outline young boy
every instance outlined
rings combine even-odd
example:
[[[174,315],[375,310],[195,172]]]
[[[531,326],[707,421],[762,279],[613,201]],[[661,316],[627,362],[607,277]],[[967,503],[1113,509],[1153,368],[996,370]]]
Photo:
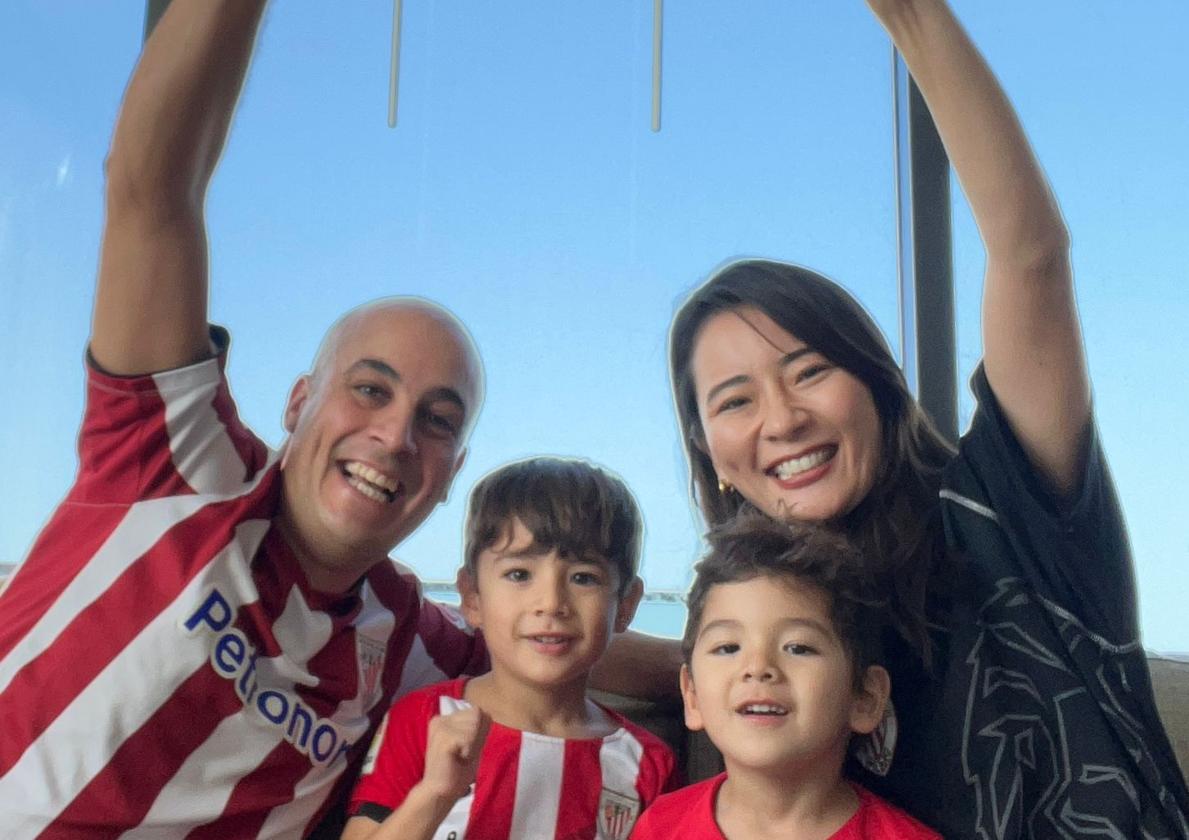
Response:
[[[675,763],[663,741],[586,698],[587,679],[613,634],[627,629],[641,596],[642,582],[636,575],[643,524],[633,496],[621,480],[584,461],[536,458],[504,466],[483,478],[472,491],[465,529],[465,564],[458,577],[464,617],[483,632],[493,668],[484,676],[441,683],[405,696],[392,707],[378,733],[351,802],[344,840],[437,838],[455,840],[490,838],[627,838],[641,810],[670,785]]]
[[[878,664],[880,615],[863,582],[859,559],[848,545],[820,530],[793,530],[766,517],[745,517],[711,535],[711,552],[697,567],[683,642],[685,661],[680,677],[687,727],[705,730],[725,759],[726,773],[660,798],[640,819],[632,840],[758,839],[839,840],[935,840],[938,836],[911,817],[843,778],[842,767],[852,737],[870,734],[880,723],[890,690],[889,674]]]

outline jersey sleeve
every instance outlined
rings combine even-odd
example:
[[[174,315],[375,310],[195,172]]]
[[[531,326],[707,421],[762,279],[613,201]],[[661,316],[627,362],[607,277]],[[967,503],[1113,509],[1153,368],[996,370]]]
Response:
[[[979,405],[960,447],[960,455],[947,478],[947,488],[983,498],[958,500],[987,506],[984,515],[993,517],[1011,545],[1011,554],[1019,559],[1021,574],[1037,592],[1115,645],[1130,645],[1138,639],[1136,592],[1130,549],[1118,501],[1093,421],[1086,431],[1079,478],[1074,492],[1069,498],[1058,498],[1031,464],[1005,418],[980,365],[971,382]]]
[[[418,634],[436,668],[448,679],[466,675],[479,675],[490,669],[488,653],[481,633],[468,626],[456,608],[422,597],[418,627]]]
[[[268,462],[268,448],[241,423],[224,375],[228,335],[222,328],[212,328],[212,341],[217,353],[213,358],[185,367],[142,376],[124,377],[109,375],[89,361],[84,416],[79,439],[79,476],[67,501],[96,504],[129,504],[141,500],[193,493],[235,493]]]
[[[674,791],[681,786],[681,782],[674,753],[662,740],[654,736],[643,742],[644,750],[642,761],[643,766],[638,787],[638,793],[645,808],[660,795]]]
[[[359,779],[351,795],[348,810],[350,816],[362,815],[381,819],[398,807],[423,776],[424,770],[429,721],[437,713],[438,693],[421,690],[407,695],[396,702],[389,710],[378,729],[363,765]]]

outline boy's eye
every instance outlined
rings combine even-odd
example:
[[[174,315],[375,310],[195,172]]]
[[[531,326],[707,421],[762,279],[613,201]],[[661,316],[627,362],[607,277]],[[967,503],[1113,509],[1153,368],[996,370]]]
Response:
[[[582,586],[599,586],[602,582],[602,578],[600,574],[596,572],[586,571],[578,571],[571,574],[571,580],[576,584]]]
[[[709,653],[712,655],[729,655],[738,652],[740,646],[736,643],[728,642],[717,644],[710,648]]]
[[[526,582],[531,578],[529,571],[523,568],[513,568],[505,571],[502,575],[502,577],[514,583]]]
[[[784,650],[788,653],[797,656],[811,655],[817,652],[815,649],[808,645],[794,642],[791,642],[784,645]]]

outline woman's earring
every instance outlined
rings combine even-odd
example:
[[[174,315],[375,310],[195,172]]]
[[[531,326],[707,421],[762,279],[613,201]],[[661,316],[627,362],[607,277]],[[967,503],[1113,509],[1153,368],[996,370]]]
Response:
[[[720,495],[727,495],[734,491],[734,487],[726,480],[720,477],[717,482],[718,488]]]

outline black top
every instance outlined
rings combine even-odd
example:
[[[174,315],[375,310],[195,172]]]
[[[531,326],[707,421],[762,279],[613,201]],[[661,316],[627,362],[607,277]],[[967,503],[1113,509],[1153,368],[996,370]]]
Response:
[[[1093,429],[1076,497],[1060,505],[1043,486],[1005,421],[981,367],[971,382],[979,407],[953,461],[946,467],[940,499],[946,540],[962,577],[951,604],[939,609],[932,635],[936,648],[930,674],[904,644],[892,640],[889,660],[898,730],[890,771],[882,778],[855,765],[849,769],[857,780],[933,825],[948,838],[1189,838],[1189,794],[1155,707],[1145,654],[1139,640],[1133,567],[1118,503]]]

